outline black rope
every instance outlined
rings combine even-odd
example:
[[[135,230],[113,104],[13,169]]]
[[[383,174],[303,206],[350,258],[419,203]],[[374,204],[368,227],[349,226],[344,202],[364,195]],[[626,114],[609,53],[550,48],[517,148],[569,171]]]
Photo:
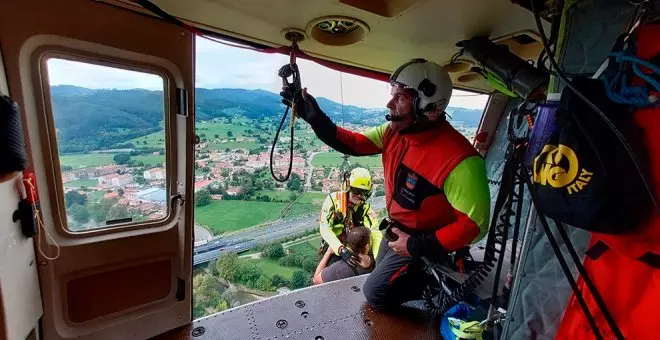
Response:
[[[552,249],[569,284],[592,330],[596,339],[603,339],[598,327],[584,299],[584,297],[579,289],[573,276],[554,236],[545,217],[541,212],[538,216],[544,231],[548,239]],[[538,204],[535,204],[538,200],[530,179],[526,171],[523,171],[523,177],[530,193],[531,199],[534,206],[538,208]]]
[[[27,166],[27,157],[24,144],[23,132],[20,111],[18,105],[8,97],[4,95],[0,97],[0,159],[3,159],[0,163],[0,174],[6,174],[24,170]]]
[[[580,275],[585,283],[598,307],[601,311],[604,317],[617,339],[624,339],[624,337],[607,307],[602,297],[590,278],[577,253],[567,233],[563,224],[557,220],[553,219],[562,239],[563,240],[572,259],[575,264]]]
[[[270,171],[273,178],[274,179],[279,182],[286,182],[289,178],[291,174],[292,170],[293,154],[294,144],[294,127],[292,124],[290,131],[290,149],[288,171],[284,177],[279,177],[275,175],[274,168],[274,152],[281,130],[284,123],[288,115],[289,110],[289,106],[287,106],[278,128],[274,139],[272,145],[270,153]]]

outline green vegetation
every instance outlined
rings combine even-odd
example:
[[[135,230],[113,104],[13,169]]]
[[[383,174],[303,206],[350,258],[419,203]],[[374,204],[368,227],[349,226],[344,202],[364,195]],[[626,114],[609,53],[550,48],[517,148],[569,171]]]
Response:
[[[284,203],[245,201],[214,201],[207,206],[196,208],[195,215],[196,222],[209,227],[214,234],[219,234],[225,232],[238,230],[253,226],[278,219],[281,211],[286,204]]]
[[[212,200],[211,195],[208,190],[200,190],[199,192],[195,193],[195,206],[197,207],[201,207],[206,206],[210,204]]]
[[[114,157],[118,154],[112,153],[98,153],[96,154],[70,154],[60,155],[60,164],[63,166],[70,166],[74,169],[77,169],[89,167],[95,167],[113,164],[115,164]],[[131,156],[130,159],[138,162],[142,162],[146,165],[155,166],[160,166],[165,160],[165,155],[139,155],[137,156]]]
[[[69,181],[71,182],[64,183],[64,187],[68,188],[79,187],[94,187],[98,185],[98,180],[96,179],[78,179],[80,180]]]
[[[295,202],[284,214],[282,217],[285,218],[291,218],[295,217],[302,216],[319,213],[320,209],[320,205],[317,205],[309,203],[301,203]]]
[[[102,166],[112,164],[114,163],[113,158],[115,154],[111,153],[100,153],[96,154],[74,154],[60,155],[60,164],[63,166],[70,166],[75,169],[81,168]]]
[[[340,167],[343,161],[341,153],[335,152],[325,152],[317,154],[313,159],[312,164],[316,167]],[[373,155],[375,156],[354,157],[350,157],[349,161],[351,165],[355,165],[359,163],[361,166],[374,167],[382,167],[382,161],[380,155]]]
[[[279,264],[278,260],[266,259],[261,259],[257,260],[251,259],[244,260],[255,264],[258,268],[262,270],[263,274],[271,276],[278,274],[288,280],[290,280],[294,272],[300,268],[283,266]]]
[[[264,190],[260,190],[255,193],[256,196],[266,196],[270,197],[271,200],[280,201],[288,201],[291,193],[288,191],[284,191]]]
[[[327,196],[327,195],[323,193],[313,192],[305,192],[297,201],[297,203],[311,203],[319,206],[320,207],[323,203]]]

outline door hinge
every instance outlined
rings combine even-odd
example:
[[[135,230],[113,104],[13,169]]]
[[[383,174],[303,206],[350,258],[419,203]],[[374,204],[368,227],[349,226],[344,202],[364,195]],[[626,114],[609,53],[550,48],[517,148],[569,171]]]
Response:
[[[177,87],[176,92],[177,114],[186,117],[188,116],[188,92],[186,89],[178,88]]]

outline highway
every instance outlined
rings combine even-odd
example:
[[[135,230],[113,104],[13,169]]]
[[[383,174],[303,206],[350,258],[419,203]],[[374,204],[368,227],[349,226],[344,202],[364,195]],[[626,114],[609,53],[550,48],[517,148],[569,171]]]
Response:
[[[318,228],[318,217],[315,213],[314,215],[291,220],[278,221],[269,225],[257,228],[252,228],[241,231],[225,236],[220,236],[210,240],[207,244],[194,248],[194,254],[193,265],[195,266],[206,263],[218,257],[225,252],[241,252],[262,244],[271,242],[297,234],[313,228]],[[376,212],[385,208],[385,201],[384,197],[379,197],[371,200],[372,207]]]

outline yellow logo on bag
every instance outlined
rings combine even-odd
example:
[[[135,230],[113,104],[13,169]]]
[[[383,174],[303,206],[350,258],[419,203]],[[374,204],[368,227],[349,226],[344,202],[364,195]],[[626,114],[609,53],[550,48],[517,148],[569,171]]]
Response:
[[[535,182],[541,185],[549,185],[555,188],[561,188],[566,187],[569,195],[580,191],[588,185],[594,173],[588,171],[584,168],[580,169],[577,156],[573,150],[567,146],[563,145],[553,145],[547,144],[535,159],[533,169]]]

